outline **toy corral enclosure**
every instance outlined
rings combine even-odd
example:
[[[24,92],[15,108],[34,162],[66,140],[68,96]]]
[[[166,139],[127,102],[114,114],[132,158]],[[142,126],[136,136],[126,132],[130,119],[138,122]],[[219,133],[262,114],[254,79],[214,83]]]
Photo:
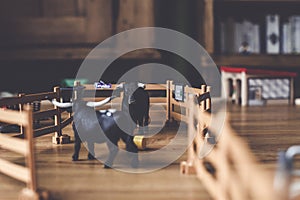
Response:
[[[260,166],[255,159],[246,143],[237,136],[226,120],[220,132],[211,125],[212,116],[211,112],[212,104],[210,93],[211,87],[204,85],[199,88],[193,88],[185,85],[175,84],[171,81],[167,81],[166,84],[145,84],[144,86],[150,97],[150,123],[146,128],[151,129],[159,128],[172,129],[180,122],[185,123],[187,135],[185,139],[191,143],[187,150],[186,161],[180,163],[178,167],[178,174],[196,174],[210,195],[214,199],[234,199],[238,200],[251,199],[278,200],[288,199],[290,193],[289,189],[293,172],[292,164],[294,155],[298,152],[294,151],[287,156],[282,154],[275,182],[271,173]],[[34,150],[35,138],[52,134],[52,143],[59,144],[58,148],[71,142],[71,136],[63,133],[65,128],[72,122],[73,118],[71,109],[63,109],[53,105],[49,101],[55,100],[59,102],[69,101],[72,97],[73,88],[63,88],[55,87],[53,92],[34,94],[22,94],[17,97],[0,99],[0,104],[3,109],[0,112],[0,119],[9,130],[9,123],[19,127],[18,133],[0,134],[0,147],[25,155],[27,167],[19,167],[0,158],[0,172],[27,183],[27,189],[21,193],[20,199],[50,199],[48,192],[41,192],[37,182],[37,172],[35,168],[35,154]],[[83,100],[97,102],[111,97],[118,86],[113,83],[110,88],[97,88],[93,85],[84,85],[85,96]],[[140,150],[145,150],[160,140],[164,140],[164,135],[147,135],[147,130],[141,133],[137,131],[134,137],[134,142]],[[123,94],[121,94],[105,105],[95,109],[113,109],[122,110],[121,105]],[[162,118],[155,119],[155,112],[159,112]],[[214,120],[218,120],[218,116],[213,116]],[[156,127],[159,120],[161,127]]]

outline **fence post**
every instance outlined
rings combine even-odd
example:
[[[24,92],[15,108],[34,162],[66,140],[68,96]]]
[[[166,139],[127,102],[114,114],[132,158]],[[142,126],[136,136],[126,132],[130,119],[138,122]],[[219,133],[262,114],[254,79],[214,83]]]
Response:
[[[211,98],[207,98],[206,101],[206,106],[205,110],[209,112],[211,111]],[[211,91],[211,86],[207,86],[206,88],[206,92],[210,93]]]
[[[61,127],[61,111],[59,107],[55,106],[53,107],[57,110],[57,114],[54,117],[54,124],[57,128],[55,133],[53,137],[52,138],[52,142],[55,144],[60,144],[60,137],[62,136]],[[54,86],[54,91],[57,95],[57,96],[56,100],[60,102],[60,96],[61,98],[60,89],[57,85],[55,88]]]
[[[29,181],[25,184],[27,184],[27,188],[23,189],[19,197],[19,200],[26,200],[28,199],[37,200],[39,199],[39,195],[37,193],[37,181],[36,177],[35,158],[34,150],[33,135],[33,122],[32,109],[30,104],[28,104],[24,106],[25,113],[26,111],[26,115],[27,121],[26,119],[27,124],[25,124],[23,128],[25,128],[25,138],[27,145],[27,147],[29,150],[27,155],[25,155],[25,161],[26,161],[29,173]],[[19,97],[21,96],[23,95],[19,95]],[[23,104],[22,107],[23,109]]]
[[[37,189],[36,177],[35,160],[34,152],[33,137],[33,122],[32,109],[30,105],[26,105],[24,109],[26,111],[27,115],[27,119],[28,124],[25,127],[25,136],[29,146],[29,153],[27,156],[27,161],[30,172],[30,177],[31,181],[28,185],[28,188],[34,191],[38,190]]]
[[[189,146],[187,150],[187,160],[180,163],[180,173],[183,174],[189,175],[194,174],[196,174],[196,170],[194,166],[194,159],[195,155],[194,150],[194,140],[193,140],[195,132],[194,128],[194,114],[195,110],[194,109],[198,106],[195,106],[194,97],[193,95],[187,94],[186,101],[189,106],[189,110],[190,110],[187,116],[187,122],[188,134],[187,139],[188,137],[188,142]]]
[[[38,191],[37,182],[36,172],[35,157],[34,145],[33,126],[33,115],[32,108],[30,104],[28,104],[24,106],[24,111],[26,112],[27,124],[24,125],[25,135],[25,139],[27,143],[27,147],[29,150],[27,155],[25,155],[25,160],[28,168],[29,174],[29,180],[27,183],[27,188],[24,188],[21,192],[18,199],[21,200],[41,200],[39,199],[49,200],[50,198],[50,192],[44,189],[39,189]]]
[[[206,101],[202,101],[201,103],[200,101],[200,107],[202,108],[201,111],[205,111],[206,109]],[[206,85],[205,85],[201,85],[201,91],[203,95],[206,91],[207,87]]]
[[[19,106],[19,112],[22,112],[23,111],[23,107],[24,107],[23,103],[19,103],[18,108]],[[20,125],[20,134],[24,136],[24,129],[23,125]],[[18,93],[18,98],[22,99],[23,95],[24,96],[26,95],[23,93],[19,94]]]
[[[166,106],[166,122],[170,122],[170,107],[171,105],[170,106],[171,91],[171,87],[170,89],[171,85],[171,81],[169,80],[167,80],[166,85],[167,89],[166,87],[166,101],[167,99]]]

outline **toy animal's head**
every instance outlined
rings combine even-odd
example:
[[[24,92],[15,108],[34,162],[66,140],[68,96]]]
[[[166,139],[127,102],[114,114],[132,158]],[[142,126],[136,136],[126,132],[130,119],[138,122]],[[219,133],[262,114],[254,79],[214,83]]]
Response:
[[[136,100],[134,96],[134,92],[139,88],[143,88],[143,89],[145,88],[145,84],[137,82],[132,82],[128,83],[124,83],[117,86],[118,89],[122,89],[124,93],[124,99],[126,99],[126,100],[129,105],[134,103],[135,101],[136,103]]]

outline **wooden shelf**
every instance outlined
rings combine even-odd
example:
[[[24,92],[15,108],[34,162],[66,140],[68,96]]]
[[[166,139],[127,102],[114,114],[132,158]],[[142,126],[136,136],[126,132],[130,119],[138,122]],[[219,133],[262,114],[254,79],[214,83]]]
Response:
[[[260,66],[260,67],[281,68],[295,68],[300,69],[300,55],[264,55],[260,54],[258,55],[244,55],[246,56],[240,55],[212,55],[212,57],[215,63],[219,66],[223,65],[238,66],[251,66],[256,67]]]
[[[50,48],[21,48],[1,50],[0,53],[0,60],[72,60],[77,59],[81,60],[85,59],[90,52],[93,48],[89,47],[77,47],[63,48]],[[121,57],[123,59],[158,59],[161,57],[159,52],[155,50],[151,49],[144,49],[142,50],[134,51],[126,54]],[[89,58],[94,59],[103,59],[110,58],[116,55],[116,53],[109,49],[98,49],[92,54],[95,55]]]
[[[281,0],[220,0],[220,2],[299,2],[300,4],[300,0],[283,0],[285,1]]]

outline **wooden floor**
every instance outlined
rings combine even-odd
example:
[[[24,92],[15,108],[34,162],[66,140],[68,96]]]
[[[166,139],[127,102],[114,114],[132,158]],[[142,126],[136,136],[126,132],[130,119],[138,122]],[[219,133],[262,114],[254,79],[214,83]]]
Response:
[[[184,176],[179,173],[179,162],[186,159],[186,155],[184,155],[175,162],[167,167],[153,172],[136,174],[122,172],[112,169],[108,170],[102,169],[102,164],[98,161],[94,161],[82,160],[76,163],[71,161],[71,157],[73,148],[73,144],[55,145],[51,143],[51,135],[47,135],[36,139],[36,154],[38,174],[38,186],[48,190],[52,193],[53,199],[61,200],[70,199],[84,199],[88,200],[93,199],[116,199],[121,200],[144,199],[142,200],[185,199],[190,200],[194,199],[205,200],[210,198],[200,181],[194,176]],[[229,105],[228,112],[230,115],[230,123],[240,136],[244,138],[249,144],[252,151],[257,157],[262,166],[270,170],[274,171],[276,164],[278,150],[285,150],[291,145],[300,144],[300,111],[300,107],[282,106],[252,107],[240,108],[242,107]],[[0,173],[0,200],[17,199],[19,193],[25,185]],[[17,163],[23,163],[24,159],[16,154],[1,150],[0,156],[7,158]],[[81,154],[83,159],[87,155],[86,151],[83,147]],[[158,146],[171,140],[160,140]],[[72,133],[69,126],[64,133]],[[166,137],[171,136],[167,132]]]

